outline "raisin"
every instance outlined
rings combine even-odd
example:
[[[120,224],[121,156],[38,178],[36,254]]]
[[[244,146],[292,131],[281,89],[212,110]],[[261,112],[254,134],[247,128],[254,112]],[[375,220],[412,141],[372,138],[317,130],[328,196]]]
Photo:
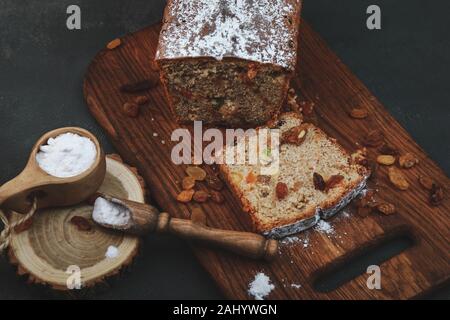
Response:
[[[282,182],[278,182],[276,186],[276,195],[278,200],[281,200],[285,198],[288,194],[288,188],[286,184]]]
[[[319,174],[315,172],[313,175],[313,180],[314,186],[316,190],[324,191],[326,187],[326,184],[322,176]]]

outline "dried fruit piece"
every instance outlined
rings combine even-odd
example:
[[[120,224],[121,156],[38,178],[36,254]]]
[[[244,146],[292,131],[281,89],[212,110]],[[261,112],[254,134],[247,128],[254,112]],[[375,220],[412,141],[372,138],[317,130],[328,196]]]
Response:
[[[184,177],[182,181],[182,188],[185,190],[189,190],[194,188],[195,184],[195,179],[193,177],[189,176],[185,177]]]
[[[388,173],[389,178],[392,184],[396,187],[401,190],[406,190],[409,188],[409,184],[405,177],[401,171],[395,167],[390,167]]]
[[[116,48],[121,45],[121,39],[119,38],[117,38],[113,40],[108,43],[106,47],[111,50]]]
[[[219,203],[219,204],[224,202],[224,198],[220,192],[216,191],[212,190],[214,191],[211,191],[211,197],[212,201],[216,202],[214,203]]]
[[[133,83],[126,84],[121,86],[120,89],[122,92],[129,93],[135,93],[145,91],[150,89],[154,87],[158,84],[158,80],[155,78],[156,79],[151,78],[153,79],[148,79]]]
[[[332,175],[326,182],[325,190],[326,192],[338,185],[344,178],[344,176],[340,175]]]
[[[267,175],[258,175],[257,178],[257,182],[263,184],[269,184],[271,180],[271,176]]]
[[[316,190],[324,191],[326,187],[326,184],[322,176],[319,174],[315,172],[314,174],[313,172],[313,180],[314,186]]]
[[[246,183],[251,184],[255,183],[257,180],[257,176],[252,172],[254,171],[251,171],[247,174],[246,179]]]
[[[90,231],[92,228],[90,223],[89,220],[84,217],[80,216],[73,216],[70,221],[73,224],[81,231]]]
[[[286,184],[282,182],[278,182],[276,186],[276,195],[278,200],[282,200],[283,199],[287,196],[288,192],[288,188]]]
[[[224,185],[222,181],[216,176],[214,176],[210,175],[206,177],[206,182],[208,187],[214,190],[218,191],[222,190]]]
[[[297,96],[295,90],[292,88],[291,87],[288,91],[286,102],[289,110],[296,112],[300,112],[300,107],[297,102]]]
[[[434,183],[432,179],[428,177],[421,175],[419,175],[418,180],[422,187],[426,189],[427,190],[432,190]]]
[[[309,116],[313,114],[314,110],[315,103],[311,101],[302,101],[299,103],[302,109],[302,113],[306,116]]]
[[[248,64],[247,77],[249,80],[253,80],[256,76],[258,73],[259,68],[259,64],[253,62]]]
[[[281,143],[287,143],[291,144],[300,145],[306,138],[307,130],[307,126],[305,125],[301,125],[292,128],[289,130],[283,133],[281,139]]]
[[[177,201],[184,203],[187,203],[191,201],[193,196],[195,192],[193,189],[189,189],[191,190],[184,190],[177,195]]]
[[[254,64],[250,64],[249,67],[248,71],[247,72],[247,76],[249,80],[253,80],[257,75],[258,71],[256,67],[255,68]]]
[[[186,168],[186,172],[188,176],[190,176],[196,180],[199,181],[203,181],[206,177],[206,173],[202,168],[195,166],[190,166]]]
[[[149,102],[149,98],[146,96],[139,96],[134,99],[134,102],[139,105],[144,105],[148,103]]]
[[[395,213],[396,211],[396,206],[390,203],[381,203],[376,206],[377,210],[385,215],[390,215]]]
[[[386,143],[379,148],[380,155],[381,154],[388,155],[397,156],[399,153],[398,149]]]
[[[399,165],[404,168],[410,168],[419,163],[419,160],[411,153],[407,153],[405,154],[400,156],[399,159]]]
[[[139,107],[136,103],[132,102],[126,102],[123,106],[123,110],[124,114],[130,117],[134,118],[138,116],[139,112]]]
[[[366,109],[362,108],[353,108],[350,112],[350,116],[355,119],[363,119],[367,117],[368,115],[368,111]]]
[[[365,148],[364,148],[356,150],[354,153],[351,154],[351,159],[352,163],[360,164],[361,165],[366,166],[367,164],[367,149]]]
[[[444,198],[444,191],[442,187],[434,183],[430,191],[430,202],[433,206],[437,206],[441,204]]]
[[[206,202],[208,200],[209,196],[208,192],[207,192],[203,190],[198,190],[200,191],[196,191],[193,195],[193,200],[200,203]]]
[[[30,218],[26,220],[20,224],[14,227],[14,231],[17,235],[18,234],[27,230],[32,226],[33,221],[33,217],[30,217]]]
[[[368,132],[363,141],[363,145],[367,146],[368,147],[376,147],[380,146],[383,142],[384,141],[384,137],[381,131],[377,130],[373,130],[369,132]]]
[[[292,189],[292,191],[297,192],[302,186],[303,185],[302,182],[298,181],[296,181],[293,186]]]
[[[242,181],[243,177],[241,173],[236,172],[232,172],[230,175],[231,177],[231,181],[232,179],[233,183],[238,184]]]
[[[390,155],[378,155],[376,161],[380,164],[388,166],[394,164],[396,159],[395,158],[394,156]]]

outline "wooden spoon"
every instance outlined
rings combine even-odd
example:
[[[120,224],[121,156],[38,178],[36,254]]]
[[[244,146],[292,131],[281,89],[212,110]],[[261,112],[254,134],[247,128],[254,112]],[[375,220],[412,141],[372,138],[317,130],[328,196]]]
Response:
[[[95,136],[88,131],[77,127],[58,128],[45,134],[37,141],[32,150],[28,162],[24,170],[15,178],[0,187],[0,207],[10,209],[19,213],[24,213],[28,212],[32,204],[32,197],[37,197],[37,208],[53,207],[74,205],[83,201],[98,190],[104,179],[106,170],[106,163],[104,154],[98,141]],[[40,168],[36,160],[36,155],[39,150],[40,146],[47,143],[48,139],[69,132],[74,133],[88,138],[95,144],[97,151],[96,159],[93,165],[87,170],[79,175],[73,177],[63,178],[55,177],[50,175]]]
[[[127,233],[141,235],[151,232],[161,233],[166,232],[191,240],[195,240],[226,249],[238,254],[255,259],[264,258],[262,259],[270,260],[276,256],[278,249],[278,241],[271,239],[267,239],[263,236],[255,233],[234,231],[211,228],[201,223],[196,223],[190,220],[173,218],[166,212],[161,213],[153,206],[132,201],[98,194],[102,198],[112,203],[123,207],[128,210],[130,214],[130,218],[126,224],[120,225],[113,225],[99,221],[95,221],[99,224],[105,227],[123,231]]]

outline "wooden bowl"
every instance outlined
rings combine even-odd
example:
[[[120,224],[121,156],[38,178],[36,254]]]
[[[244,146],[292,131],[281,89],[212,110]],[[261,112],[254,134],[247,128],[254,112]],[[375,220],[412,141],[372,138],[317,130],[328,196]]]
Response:
[[[0,189],[0,206],[21,213],[25,213],[29,211],[34,197],[38,198],[37,204],[38,208],[56,207],[73,205],[81,202],[97,191],[104,179],[106,170],[105,156],[101,147],[96,137],[91,133],[85,129],[74,127],[64,127],[48,132],[38,139],[31,152],[29,159],[25,168],[17,177],[3,185]],[[94,163],[89,169],[78,175],[73,177],[62,178],[53,176],[44,171],[38,164],[36,160],[36,155],[39,150],[40,146],[46,144],[49,138],[53,138],[67,132],[74,133],[88,138],[95,144],[97,151],[97,155]]]

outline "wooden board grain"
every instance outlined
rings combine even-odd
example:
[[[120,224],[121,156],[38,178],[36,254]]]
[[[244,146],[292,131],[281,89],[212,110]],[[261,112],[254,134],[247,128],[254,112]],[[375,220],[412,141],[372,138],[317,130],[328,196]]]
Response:
[[[402,299],[418,297],[448,282],[450,273],[449,256],[449,221],[450,203],[447,197],[439,207],[431,207],[428,203],[428,193],[418,186],[417,177],[420,173],[430,177],[447,189],[450,181],[443,172],[424,152],[366,88],[336,56],[307,24],[303,22],[300,38],[299,69],[292,85],[301,92],[301,99],[315,103],[320,127],[351,151],[356,150],[367,130],[380,129],[391,144],[403,152],[412,152],[419,157],[421,164],[405,172],[412,187],[406,191],[395,190],[389,183],[385,167],[379,170],[378,187],[381,198],[397,202],[398,214],[390,216],[373,215],[363,218],[351,213],[347,215],[338,215],[330,221],[335,231],[332,235],[310,229],[298,236],[309,243],[305,248],[302,242],[281,246],[280,255],[271,263],[247,260],[224,252],[193,246],[195,254],[228,298],[248,299],[248,284],[260,270],[271,278],[276,287],[267,298],[274,299]],[[134,96],[119,91],[121,85],[153,77],[152,62],[156,47],[160,25],[154,25],[122,38],[122,45],[114,50],[103,50],[94,59],[85,75],[84,94],[90,110],[125,160],[138,168],[147,182],[153,199],[160,208],[177,217],[189,218],[193,204],[180,204],[174,200],[181,189],[180,182],[185,175],[185,165],[173,165],[170,156],[174,143],[170,139],[172,131],[180,126],[173,121],[161,86],[144,93],[150,98],[150,106],[142,108],[139,118],[125,117],[121,110],[123,104]],[[343,263],[356,254],[366,251],[387,237],[406,233],[414,239],[414,246],[381,264],[382,290],[370,290],[366,284],[368,274],[364,273],[330,292],[319,292],[314,284],[320,275]],[[249,226],[237,202],[229,190],[224,190],[225,204],[219,205],[209,202],[202,205],[211,226],[236,230],[248,230]],[[353,120],[347,114],[354,106],[364,106],[371,114],[366,120]],[[207,167],[206,171],[213,172],[214,167]],[[290,284],[301,284],[299,289]],[[371,150],[372,157],[376,154]]]

